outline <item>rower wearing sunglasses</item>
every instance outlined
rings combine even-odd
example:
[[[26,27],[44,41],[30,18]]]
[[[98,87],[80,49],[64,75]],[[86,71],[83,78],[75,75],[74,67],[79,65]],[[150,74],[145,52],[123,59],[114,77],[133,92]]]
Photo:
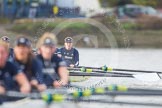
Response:
[[[13,48],[10,47],[10,40],[8,36],[2,36],[1,39],[1,41],[5,42],[8,46],[9,48],[9,52],[8,61],[12,61],[14,56],[14,53]]]

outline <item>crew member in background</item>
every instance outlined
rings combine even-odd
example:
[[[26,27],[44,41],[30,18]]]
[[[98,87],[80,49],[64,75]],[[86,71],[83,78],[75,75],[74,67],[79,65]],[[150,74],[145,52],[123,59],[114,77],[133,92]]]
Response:
[[[69,77],[68,72],[66,67],[66,63],[59,57],[55,54],[54,53],[56,50],[56,45],[57,41],[56,40],[55,35],[54,35],[51,33],[45,33],[39,40],[37,44],[37,47],[39,51],[39,55],[37,55],[37,58],[41,61],[44,68],[43,70],[44,74],[44,78],[45,82],[48,87],[51,86],[55,87],[56,88],[63,87],[61,86],[66,86],[68,83],[68,78],[69,80],[68,75]]]
[[[68,67],[77,67],[79,64],[79,54],[78,50],[73,47],[73,39],[70,37],[66,37],[64,40],[65,44],[64,42],[64,47],[63,47],[59,49],[57,49],[57,52],[58,56],[62,58],[66,63]]]
[[[5,93],[6,90],[11,90],[15,89],[14,90],[18,87],[21,92],[24,93],[29,93],[31,89],[30,85],[24,73],[20,72],[17,66],[12,63],[8,61],[7,62],[9,50],[8,43],[7,45],[4,41],[0,40],[0,92],[1,94]],[[15,85],[17,85],[18,83],[19,87]]]
[[[19,67],[22,72],[24,72],[30,82],[31,85],[36,88],[40,91],[42,91],[46,89],[46,87],[44,83],[42,70],[43,68],[40,61],[35,57],[34,56],[32,52],[31,45],[31,41],[28,39],[24,37],[19,37],[21,38],[18,38],[15,44],[14,51],[14,57],[15,55],[13,62]]]
[[[10,41],[9,37],[5,36],[3,36],[2,38],[1,36],[1,40],[7,43],[7,44],[9,48],[9,52],[8,61],[12,61],[14,56],[13,48],[10,47]]]

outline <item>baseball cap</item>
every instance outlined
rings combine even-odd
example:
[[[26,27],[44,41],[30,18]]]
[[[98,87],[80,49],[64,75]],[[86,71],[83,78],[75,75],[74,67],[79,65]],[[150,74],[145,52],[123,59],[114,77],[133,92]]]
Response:
[[[65,43],[72,43],[73,41],[74,40],[70,37],[66,37],[64,40]]]
[[[28,47],[31,47],[31,43],[30,40],[24,37],[21,37],[17,39],[16,42],[16,46],[20,45],[24,45]]]
[[[52,46],[56,45],[55,44],[55,42],[50,38],[45,38],[44,43],[43,41],[43,45]]]

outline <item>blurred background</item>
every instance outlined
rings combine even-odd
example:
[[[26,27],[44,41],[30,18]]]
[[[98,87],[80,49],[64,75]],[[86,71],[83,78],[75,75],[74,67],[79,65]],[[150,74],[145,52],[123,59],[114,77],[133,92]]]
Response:
[[[88,36],[96,36],[98,41],[98,47],[103,48],[107,48],[112,47],[108,41],[97,25],[91,25],[85,22],[86,18],[88,20],[90,19],[99,22],[105,26],[110,30],[116,41],[119,48],[162,48],[162,0],[0,0],[0,35],[9,35],[14,42],[15,37],[22,35],[30,37],[35,43],[39,37],[45,32],[50,32],[54,30],[58,26],[63,29],[57,35],[59,45],[63,45],[63,39],[68,36],[76,37],[81,35],[85,36],[77,42],[76,47],[95,47],[93,40]],[[68,20],[71,20],[61,25],[58,24]],[[65,24],[68,27],[64,28]]]

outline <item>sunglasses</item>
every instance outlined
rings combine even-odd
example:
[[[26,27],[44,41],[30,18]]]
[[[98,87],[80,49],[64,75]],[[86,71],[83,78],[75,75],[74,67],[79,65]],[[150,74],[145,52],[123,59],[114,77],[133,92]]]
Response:
[[[6,42],[9,43],[10,41],[10,40],[7,36],[3,36],[1,39],[1,40]]]

